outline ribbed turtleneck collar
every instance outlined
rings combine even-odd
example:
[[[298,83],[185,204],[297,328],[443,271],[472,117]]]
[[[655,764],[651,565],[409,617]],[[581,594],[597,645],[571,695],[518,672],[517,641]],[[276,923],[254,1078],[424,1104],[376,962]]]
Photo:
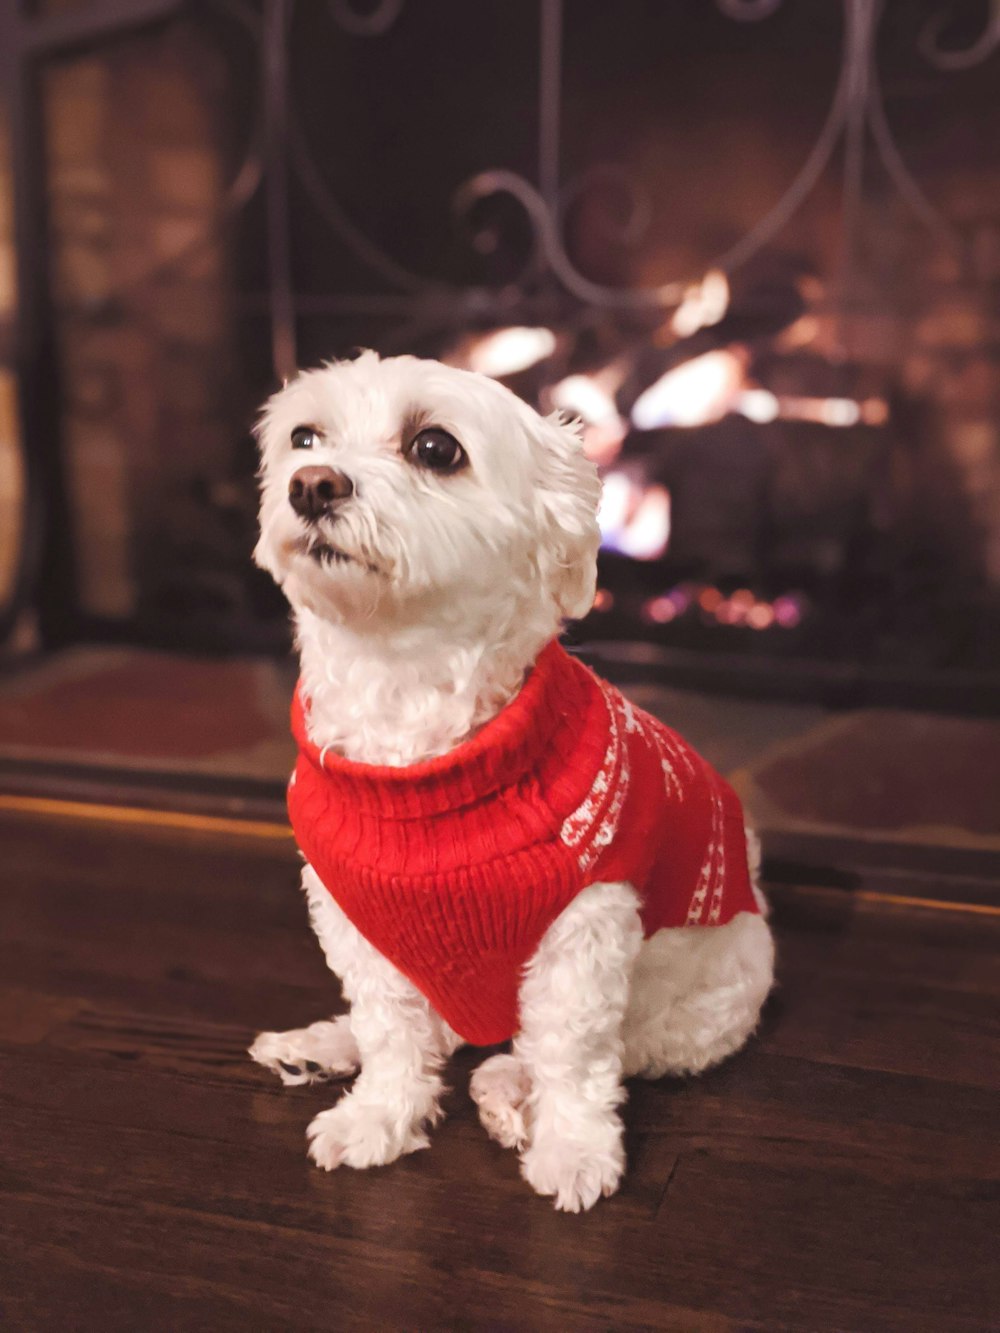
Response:
[[[519,693],[472,738],[446,754],[412,765],[397,767],[356,763],[328,750],[321,751],[308,737],[306,722],[309,705],[299,684],[292,703],[292,730],[302,755],[320,772],[343,800],[386,819],[415,819],[465,807],[501,789],[514,784],[532,772],[561,724],[580,715],[587,700],[589,673],[554,640],[542,650]]]

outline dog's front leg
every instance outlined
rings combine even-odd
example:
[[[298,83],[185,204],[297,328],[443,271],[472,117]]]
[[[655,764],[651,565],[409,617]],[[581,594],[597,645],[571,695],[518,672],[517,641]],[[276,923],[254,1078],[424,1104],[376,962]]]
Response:
[[[417,989],[357,931],[308,867],[303,877],[313,923],[331,967],[339,974],[345,997],[350,1003],[349,1023],[360,1058],[361,1070],[353,1087],[335,1106],[317,1115],[308,1128],[309,1155],[320,1166],[329,1171],[342,1164],[358,1168],[386,1164],[407,1153],[428,1146],[427,1129],[441,1118],[442,1065],[460,1041]]]
[[[356,966],[343,979],[345,993],[351,1002],[350,1025],[360,1053],[361,1071],[352,1089],[335,1106],[317,1115],[308,1128],[310,1157],[328,1171],[342,1164],[358,1168],[387,1164],[402,1155],[430,1145],[426,1130],[440,1119],[441,1068],[452,1047],[446,1026],[419,991],[363,940]]]
[[[600,1196],[615,1192],[624,1170],[623,1128],[618,1109],[625,1096],[622,1084],[622,1023],[627,1005],[631,970],[643,938],[636,894],[628,884],[595,884],[585,889],[549,928],[525,972],[520,991],[520,1029],[513,1048],[528,1077],[527,1117],[530,1139],[521,1157],[522,1174],[537,1192],[555,1196],[555,1207],[573,1212],[589,1208]]]

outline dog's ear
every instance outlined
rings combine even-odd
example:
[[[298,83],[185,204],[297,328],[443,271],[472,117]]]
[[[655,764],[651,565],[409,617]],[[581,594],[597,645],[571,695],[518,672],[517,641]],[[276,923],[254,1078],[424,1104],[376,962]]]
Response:
[[[570,619],[583,618],[592,608],[596,587],[596,558],[601,538],[596,517],[602,488],[595,466],[584,454],[578,424],[565,421],[557,412],[546,419],[533,412],[532,430],[538,471],[536,497],[541,538],[537,556],[539,573],[563,616]]]

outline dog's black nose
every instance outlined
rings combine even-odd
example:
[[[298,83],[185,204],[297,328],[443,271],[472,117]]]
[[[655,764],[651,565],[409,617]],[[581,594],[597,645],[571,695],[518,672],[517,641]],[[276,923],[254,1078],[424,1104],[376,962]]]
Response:
[[[314,520],[332,511],[335,507],[353,494],[354,484],[348,476],[328,466],[307,466],[296,471],[289,481],[289,502],[297,514],[308,520]]]

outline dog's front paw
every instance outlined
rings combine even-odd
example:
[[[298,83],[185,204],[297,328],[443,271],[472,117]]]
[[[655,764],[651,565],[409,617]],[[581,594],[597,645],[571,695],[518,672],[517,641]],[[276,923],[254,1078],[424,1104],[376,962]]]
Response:
[[[306,1130],[309,1141],[308,1155],[316,1165],[328,1171],[344,1165],[359,1169],[388,1164],[403,1155],[429,1146],[429,1141],[420,1124],[414,1125],[406,1111],[394,1112],[391,1107],[377,1107],[361,1104],[348,1095],[333,1107],[317,1115]]]
[[[536,1138],[521,1156],[521,1174],[537,1193],[553,1197],[556,1209],[573,1212],[587,1211],[600,1197],[612,1195],[617,1190],[624,1172],[625,1162],[620,1123],[611,1133],[611,1127],[603,1125],[595,1132],[592,1141],[561,1138],[551,1135]]]

